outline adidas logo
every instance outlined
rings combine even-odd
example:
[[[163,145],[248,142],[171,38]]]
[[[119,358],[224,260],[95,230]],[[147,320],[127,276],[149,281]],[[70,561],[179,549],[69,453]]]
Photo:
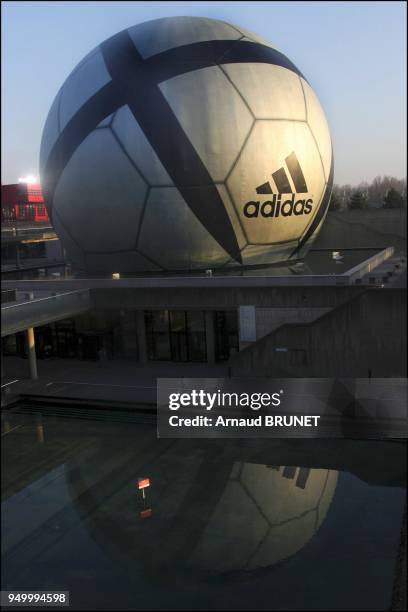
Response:
[[[312,211],[313,199],[296,199],[297,194],[308,193],[307,185],[300,165],[295,153],[293,152],[284,159],[295,189],[293,193],[286,171],[283,167],[271,174],[277,190],[277,194],[273,192],[270,182],[266,182],[258,186],[256,189],[257,194],[264,195],[274,195],[271,199],[263,202],[257,201],[250,201],[245,204],[243,209],[244,215],[248,218],[256,218],[260,216],[269,218],[282,216],[286,217],[294,215],[297,216],[310,213]],[[290,198],[282,201],[282,194],[292,194]]]

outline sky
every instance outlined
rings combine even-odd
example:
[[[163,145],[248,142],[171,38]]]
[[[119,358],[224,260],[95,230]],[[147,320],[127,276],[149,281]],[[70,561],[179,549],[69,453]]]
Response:
[[[2,7],[2,183],[11,183],[28,174],[38,175],[38,161],[42,130],[52,101],[69,73],[86,54],[105,39],[122,29],[150,19],[178,15],[204,16],[223,20],[250,30],[269,40],[292,61],[306,77],[315,90],[326,113],[331,131],[335,163],[335,184],[370,182],[376,175],[391,175],[404,179],[406,172],[406,2],[306,2],[221,2],[114,2],[4,1]]]

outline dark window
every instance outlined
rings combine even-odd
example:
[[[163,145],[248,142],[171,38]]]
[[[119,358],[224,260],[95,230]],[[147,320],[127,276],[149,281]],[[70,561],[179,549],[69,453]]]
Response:
[[[147,341],[148,358],[152,360],[171,360],[171,353],[169,331],[169,320],[168,311],[151,311],[145,312],[146,337]]]
[[[205,325],[205,314],[201,311],[189,311],[187,314],[187,331],[188,343],[189,361],[193,361],[202,362],[207,360]]]
[[[188,349],[187,334],[186,313],[183,311],[172,311],[169,313],[170,331],[171,359],[178,362],[185,362],[189,360]]]
[[[215,329],[216,351],[216,361],[227,361],[232,354],[236,353],[239,349],[238,327],[237,312],[235,311],[215,311]]]

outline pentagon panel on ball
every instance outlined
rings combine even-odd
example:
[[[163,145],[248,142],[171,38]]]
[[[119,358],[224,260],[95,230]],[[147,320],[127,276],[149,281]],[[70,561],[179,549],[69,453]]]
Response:
[[[320,230],[328,208],[333,179],[333,163],[330,133],[324,113],[310,84],[291,61],[273,45],[238,26],[200,17],[174,17],[154,20],[131,27],[107,39],[82,60],[65,81],[52,104],[43,132],[40,157],[41,177],[48,213],[72,263],[80,269],[97,274],[178,271],[278,263],[303,257]]]

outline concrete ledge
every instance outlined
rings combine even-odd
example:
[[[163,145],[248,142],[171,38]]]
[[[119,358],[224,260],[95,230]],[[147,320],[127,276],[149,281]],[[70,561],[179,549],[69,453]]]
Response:
[[[46,324],[76,315],[90,309],[90,297],[89,290],[85,289],[79,290],[43,297],[22,302],[18,302],[8,306],[2,306],[1,311],[1,337],[26,330],[28,328]]]
[[[106,278],[75,278],[55,280],[39,279],[3,281],[3,286],[6,290],[9,287],[23,289],[35,287],[39,290],[75,290],[87,288],[92,289],[137,288],[220,288],[243,287],[287,287],[348,285],[363,277],[393,255],[394,247],[386,247],[379,252],[350,269],[342,274],[300,274],[280,276],[266,275],[262,269],[257,270],[257,275],[241,275],[239,270],[236,274],[216,274],[210,277],[194,272],[188,275],[160,276],[142,276],[116,279]]]
[[[387,247],[378,253],[344,273],[344,275],[348,278],[350,283],[362,278],[367,274],[371,272],[376,268],[382,263],[391,257],[394,253],[394,247]]]

